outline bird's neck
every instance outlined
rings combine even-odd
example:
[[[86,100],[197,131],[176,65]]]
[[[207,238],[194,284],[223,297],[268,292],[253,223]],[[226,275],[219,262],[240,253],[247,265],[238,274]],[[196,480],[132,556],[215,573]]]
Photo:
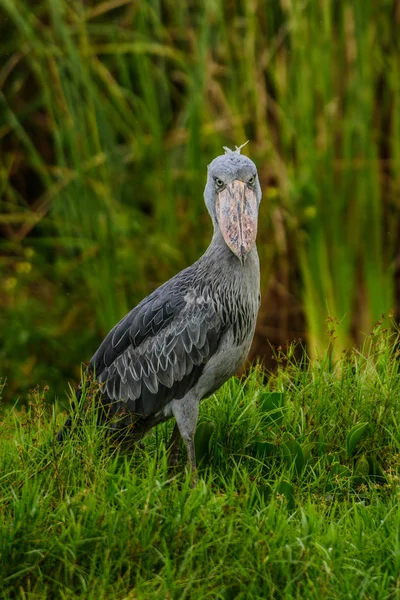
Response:
[[[226,244],[219,228],[215,228],[213,237],[208,248],[197,263],[197,281],[201,282],[201,286],[207,285],[212,292],[211,296],[217,299],[222,305],[229,306],[230,315],[234,319],[243,314],[252,315],[251,318],[255,321],[259,306],[260,282],[260,268],[257,250],[255,243],[247,257],[243,266],[238,258]]]
[[[227,245],[224,239],[221,231],[218,225],[214,225],[214,233],[210,244],[202,258],[207,260],[210,264],[214,264],[218,267],[241,270],[245,269],[252,266],[254,262],[258,263],[258,257],[256,245],[254,245],[247,258],[244,266],[243,267],[238,258],[230,249]]]

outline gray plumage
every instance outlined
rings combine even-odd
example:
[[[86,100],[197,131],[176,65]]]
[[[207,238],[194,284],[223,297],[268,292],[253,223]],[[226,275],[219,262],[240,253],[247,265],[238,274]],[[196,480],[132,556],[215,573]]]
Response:
[[[209,166],[207,182],[204,195],[206,204],[214,224],[214,232],[211,244],[200,259],[155,290],[120,321],[108,334],[90,361],[90,367],[100,384],[105,404],[110,404],[112,415],[122,415],[114,426],[118,428],[133,424],[132,437],[136,440],[153,426],[173,416],[176,418],[172,454],[176,458],[179,431],[187,447],[189,462],[194,471],[196,467],[193,441],[200,401],[214,392],[237,370],[246,358],[253,338],[260,297],[259,264],[255,241],[257,214],[261,193],[255,164],[237,150],[216,158]]]

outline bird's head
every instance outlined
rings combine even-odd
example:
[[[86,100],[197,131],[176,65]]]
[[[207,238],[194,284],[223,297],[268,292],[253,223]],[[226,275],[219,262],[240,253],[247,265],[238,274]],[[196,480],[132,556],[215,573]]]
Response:
[[[262,194],[255,164],[247,157],[239,153],[242,146],[233,151],[225,147],[225,154],[215,158],[208,167],[208,175],[204,195],[205,202],[215,227],[219,228],[225,242],[230,249],[239,259],[242,265],[255,243],[257,232],[258,209]]]

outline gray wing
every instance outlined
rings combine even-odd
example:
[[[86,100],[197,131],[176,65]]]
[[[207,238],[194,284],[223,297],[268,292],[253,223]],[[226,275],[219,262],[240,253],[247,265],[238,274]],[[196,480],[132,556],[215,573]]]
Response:
[[[91,364],[97,380],[104,384],[104,395],[112,401],[122,401],[130,411],[142,415],[148,415],[157,412],[171,400],[182,398],[198,380],[207,362],[216,351],[221,337],[226,328],[216,302],[212,298],[207,288],[197,290],[189,285],[182,286],[170,284],[167,288],[163,286],[140,304],[123,319],[107,336],[92,359]]]

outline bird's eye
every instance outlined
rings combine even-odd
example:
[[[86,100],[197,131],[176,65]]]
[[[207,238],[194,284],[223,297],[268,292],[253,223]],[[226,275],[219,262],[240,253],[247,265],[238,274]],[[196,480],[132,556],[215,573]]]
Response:
[[[221,187],[225,184],[224,183],[221,179],[217,178],[216,177],[215,182],[215,183],[217,187]]]
[[[253,184],[255,183],[255,177],[254,175],[252,176],[248,179],[248,184],[252,185]]]

